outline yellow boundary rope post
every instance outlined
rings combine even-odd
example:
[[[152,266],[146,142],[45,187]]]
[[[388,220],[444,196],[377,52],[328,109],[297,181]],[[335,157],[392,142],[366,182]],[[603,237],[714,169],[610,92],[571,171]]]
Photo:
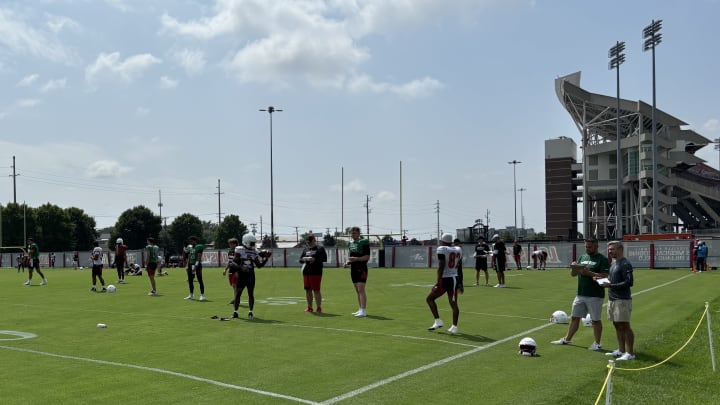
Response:
[[[711,318],[709,308],[709,303],[705,301],[706,315],[708,328],[709,346],[711,358],[712,368],[713,372],[716,372],[716,363],[714,354],[713,339],[711,327]]]
[[[606,390],[605,403],[607,405],[611,405],[612,403],[612,394],[613,390],[612,379],[615,367],[614,360],[609,360],[608,363],[608,367],[610,370],[608,374],[608,378]]]

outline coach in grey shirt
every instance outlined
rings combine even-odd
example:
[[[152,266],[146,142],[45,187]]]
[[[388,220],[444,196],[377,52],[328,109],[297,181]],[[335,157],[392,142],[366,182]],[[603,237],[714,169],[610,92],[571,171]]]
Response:
[[[618,345],[618,349],[606,354],[623,361],[635,359],[634,346],[634,333],[630,325],[630,320],[632,308],[631,288],[634,282],[632,265],[624,256],[624,247],[621,241],[613,241],[608,243],[608,254],[609,258],[614,259],[608,276],[609,282],[601,285],[608,289],[608,306],[607,308],[608,318],[612,321],[616,331]]]

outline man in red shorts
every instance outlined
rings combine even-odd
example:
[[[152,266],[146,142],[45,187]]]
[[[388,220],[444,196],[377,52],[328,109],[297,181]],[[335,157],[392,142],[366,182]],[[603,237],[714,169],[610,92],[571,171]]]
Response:
[[[323,263],[327,261],[327,255],[325,249],[321,246],[317,245],[316,237],[311,233],[308,237],[307,246],[303,251],[300,258],[302,265],[302,271],[304,287],[306,295],[307,305],[305,312],[313,313],[313,295],[317,306],[316,309],[316,314],[322,314],[322,296],[320,292],[323,269]]]

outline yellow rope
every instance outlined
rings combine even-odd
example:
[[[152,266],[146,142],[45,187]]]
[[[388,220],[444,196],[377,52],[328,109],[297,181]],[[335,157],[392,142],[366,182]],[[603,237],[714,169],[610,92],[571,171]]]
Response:
[[[707,304],[703,313],[695,329],[689,338],[678,350],[673,353],[666,359],[656,364],[645,367],[633,369],[625,368],[619,368],[609,364],[606,366],[609,370],[607,374],[604,382],[594,404],[598,405],[601,398],[607,387],[608,382],[614,370],[631,371],[642,371],[654,368],[663,364],[667,362],[677,355],[681,351],[687,346],[694,337],[699,329],[709,309]]]

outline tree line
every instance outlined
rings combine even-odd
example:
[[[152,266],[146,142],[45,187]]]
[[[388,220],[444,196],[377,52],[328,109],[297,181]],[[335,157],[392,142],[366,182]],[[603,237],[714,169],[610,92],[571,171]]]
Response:
[[[4,206],[0,205],[0,246],[26,246],[26,237],[33,237],[43,251],[62,251],[91,250],[99,235],[95,220],[81,209],[75,207],[64,208],[48,203],[36,208],[23,204],[9,203]],[[240,238],[249,231],[237,215],[227,215],[219,225],[201,220],[193,214],[185,213],[177,217],[165,228],[162,224],[162,218],[143,205],[128,209],[122,213],[113,227],[109,228],[111,247],[117,238],[122,238],[129,249],[140,249],[145,247],[147,238],[152,236],[157,244],[172,254],[180,252],[190,236],[197,236],[200,242],[204,244],[214,243],[217,249],[228,248],[227,240],[232,237]],[[268,239],[262,243],[273,247],[277,244]]]

